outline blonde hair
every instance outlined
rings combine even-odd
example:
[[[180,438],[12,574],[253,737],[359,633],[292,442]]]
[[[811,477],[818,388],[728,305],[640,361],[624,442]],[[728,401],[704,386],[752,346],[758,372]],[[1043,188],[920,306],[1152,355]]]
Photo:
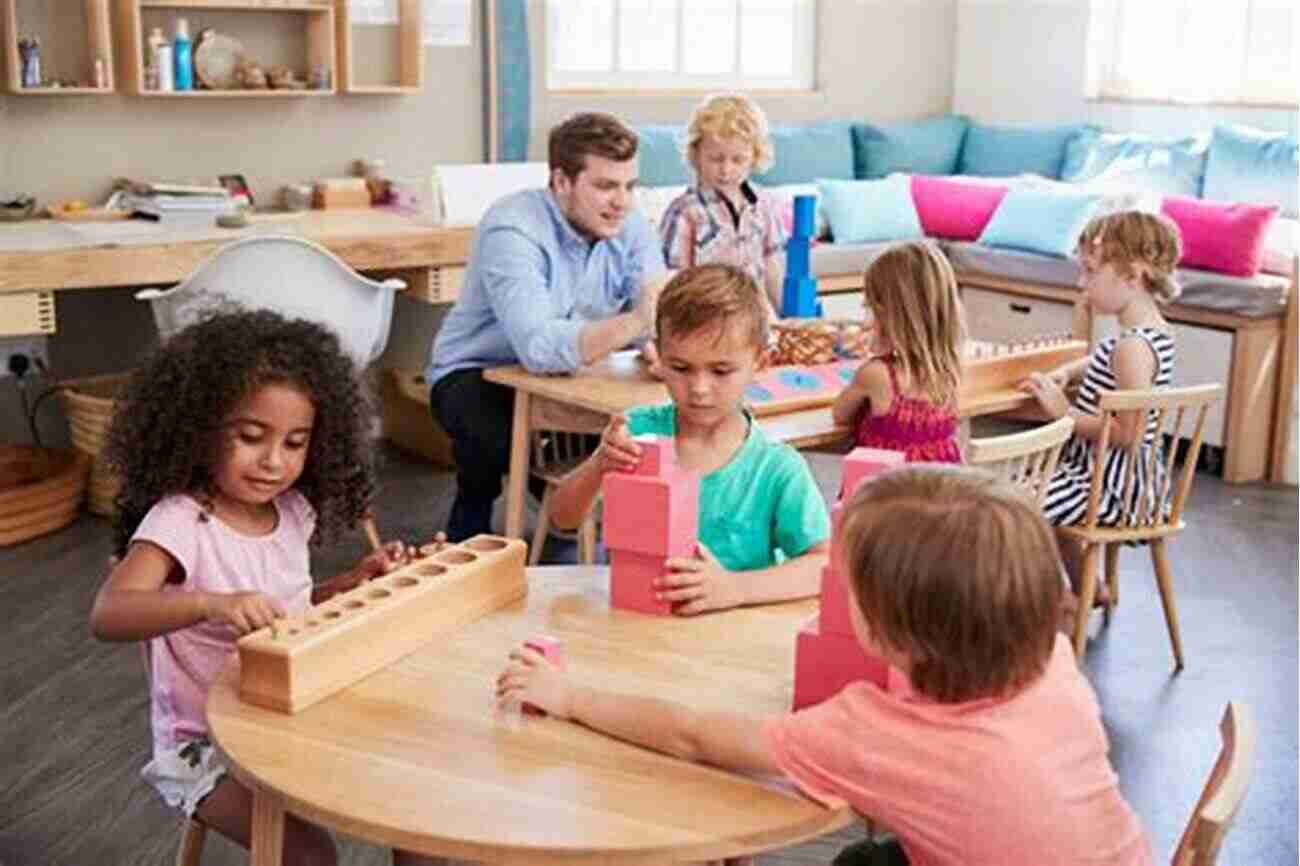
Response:
[[[1164,215],[1131,210],[1095,217],[1088,223],[1080,237],[1077,248],[1080,255],[1095,253],[1102,264],[1112,264],[1124,279],[1131,279],[1135,273],[1140,273],[1143,285],[1158,303],[1165,304],[1177,300],[1182,288],[1172,276],[1181,256],[1181,237],[1176,224]]]
[[[954,402],[961,384],[961,346],[965,336],[965,325],[954,272],[946,257],[931,241],[911,241],[891,246],[866,267],[863,278],[864,300],[873,313],[882,334],[890,341],[899,365],[912,388],[920,388],[936,405],[944,406]]]
[[[687,336],[709,327],[725,329],[733,317],[742,322],[747,342],[759,350],[767,345],[769,326],[763,295],[756,282],[745,270],[730,264],[714,263],[685,268],[677,273],[661,292],[656,309],[656,338]]]
[[[912,687],[938,702],[949,703],[1009,695],[1033,682],[1045,669],[1053,651],[1063,589],[1062,568],[1055,537],[1036,505],[1015,486],[973,467],[914,464],[886,473],[861,486],[847,504],[841,530],[853,598],[874,641],[909,658]]]
[[[749,98],[740,94],[716,94],[708,97],[693,111],[688,127],[685,154],[686,163],[698,171],[698,151],[705,138],[712,137],[725,140],[738,139],[751,145],[753,153],[752,172],[763,172],[774,163],[774,150],[770,140],[769,126],[764,112]]]

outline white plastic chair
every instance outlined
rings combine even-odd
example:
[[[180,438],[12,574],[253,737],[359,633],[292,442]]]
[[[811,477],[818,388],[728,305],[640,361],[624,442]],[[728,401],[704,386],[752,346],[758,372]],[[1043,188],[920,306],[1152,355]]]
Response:
[[[245,238],[229,243],[199,265],[186,280],[169,289],[145,289],[135,294],[136,299],[150,301],[159,331],[164,339],[198,320],[202,312],[230,301],[250,309],[270,309],[289,317],[307,319],[331,328],[340,338],[344,349],[361,369],[382,354],[388,341],[395,293],[406,287],[401,279],[371,280],[363,277],[327,249],[298,237],[270,235]]]

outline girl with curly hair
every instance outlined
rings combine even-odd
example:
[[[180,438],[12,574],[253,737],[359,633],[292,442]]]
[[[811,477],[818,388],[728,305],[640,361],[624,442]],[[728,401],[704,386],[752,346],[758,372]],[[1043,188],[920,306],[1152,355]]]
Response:
[[[251,792],[226,772],[208,736],[204,705],[211,684],[234,654],[237,638],[394,568],[407,558],[403,544],[394,541],[364,557],[353,569],[314,586],[309,567],[309,543],[333,538],[365,517],[376,487],[370,443],[372,411],[352,363],[334,334],[317,324],[264,311],[222,311],[179,332],[133,375],[112,421],[106,455],[124,482],[116,503],[115,565],[96,598],[90,621],[96,637],[108,641],[148,641],[154,759],[141,772],[167,803],[247,848],[251,823]],[[290,816],[285,831],[285,856],[288,863],[335,863],[334,845],[326,831]]]

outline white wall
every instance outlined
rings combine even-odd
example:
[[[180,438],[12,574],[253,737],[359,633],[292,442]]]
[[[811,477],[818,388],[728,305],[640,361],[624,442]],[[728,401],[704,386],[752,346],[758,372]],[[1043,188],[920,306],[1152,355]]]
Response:
[[[1156,135],[1180,135],[1210,130],[1216,123],[1240,123],[1262,128],[1295,131],[1300,127],[1296,111],[1253,109],[1219,109],[1173,106],[1091,103],[1084,100],[1087,25],[1089,16],[1087,0],[957,0],[952,110],[986,122],[1062,122],[1086,120],[1116,131],[1140,131]]]

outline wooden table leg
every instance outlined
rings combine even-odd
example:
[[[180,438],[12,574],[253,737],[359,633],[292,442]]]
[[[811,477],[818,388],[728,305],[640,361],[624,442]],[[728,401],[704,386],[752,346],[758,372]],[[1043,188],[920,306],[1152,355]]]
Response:
[[[285,816],[284,799],[278,794],[257,785],[253,792],[253,802],[251,832],[250,866],[281,866],[284,840]]]
[[[526,391],[516,389],[515,394],[509,475],[506,490],[505,537],[522,539],[524,527],[524,500],[529,469],[529,444],[531,440],[531,427],[530,396]]]

